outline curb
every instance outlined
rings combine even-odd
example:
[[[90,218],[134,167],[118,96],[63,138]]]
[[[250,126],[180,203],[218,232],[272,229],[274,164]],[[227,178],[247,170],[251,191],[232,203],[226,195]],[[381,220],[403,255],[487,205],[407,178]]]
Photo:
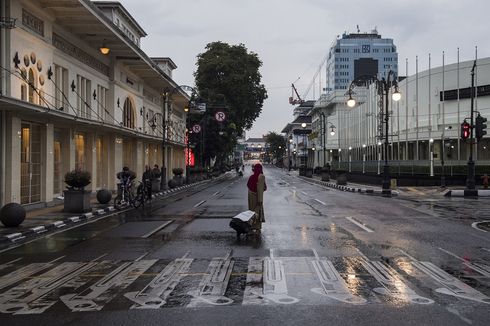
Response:
[[[382,196],[382,191],[380,190],[376,190],[369,188],[360,188],[341,185],[339,185],[335,183],[323,181],[307,178],[302,176],[298,176],[298,178],[299,178],[306,181],[326,187],[335,189],[346,192],[359,193],[361,194],[376,195]],[[392,197],[398,195],[397,191],[392,191]]]
[[[450,190],[445,193],[444,196],[449,197],[490,197],[490,190],[486,190],[476,189],[470,190],[465,189],[461,190]]]
[[[117,211],[112,205],[105,208],[97,210],[77,216],[68,217],[61,220],[44,225],[32,227],[23,231],[0,236],[0,244],[7,245],[16,243],[22,240],[26,240],[29,238],[33,238],[46,232],[60,229],[71,226],[97,218],[105,216]],[[184,185],[156,193],[152,194],[152,198],[163,197],[172,194],[177,193],[182,190],[192,187],[214,180],[218,180],[224,177],[224,175],[215,178]]]

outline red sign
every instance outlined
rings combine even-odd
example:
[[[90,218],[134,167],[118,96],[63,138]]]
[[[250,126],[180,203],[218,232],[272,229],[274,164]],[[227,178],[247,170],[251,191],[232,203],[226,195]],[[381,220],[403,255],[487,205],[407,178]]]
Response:
[[[192,149],[188,148],[190,149],[185,148],[186,165],[189,166],[194,166],[195,164],[195,155]]]

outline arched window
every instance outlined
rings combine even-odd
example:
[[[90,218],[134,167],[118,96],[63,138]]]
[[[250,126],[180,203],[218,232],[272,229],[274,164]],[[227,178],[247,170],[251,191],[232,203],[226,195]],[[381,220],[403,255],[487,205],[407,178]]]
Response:
[[[123,126],[133,129],[135,129],[135,111],[134,106],[130,98],[129,97],[125,100],[123,108]]]
[[[36,75],[33,69],[29,69],[28,78],[29,85],[28,94],[28,98],[30,103],[34,103],[37,104],[36,97],[37,99],[36,92],[37,84]]]

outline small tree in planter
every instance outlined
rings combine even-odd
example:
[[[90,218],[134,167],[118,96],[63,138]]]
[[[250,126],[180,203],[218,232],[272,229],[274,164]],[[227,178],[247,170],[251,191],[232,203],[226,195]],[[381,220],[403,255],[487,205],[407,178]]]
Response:
[[[183,185],[184,181],[183,174],[183,169],[181,168],[173,168],[172,171],[174,175],[173,179],[175,180],[178,186],[179,186]]]
[[[330,179],[330,164],[328,163],[326,163],[321,170],[321,180],[324,181],[329,181]]]
[[[65,174],[65,178],[64,180],[67,185],[67,190],[64,191],[64,211],[72,213],[80,213],[87,212],[91,210],[90,203],[90,192],[83,189],[91,183],[91,174],[87,171],[78,170],[74,170]]]

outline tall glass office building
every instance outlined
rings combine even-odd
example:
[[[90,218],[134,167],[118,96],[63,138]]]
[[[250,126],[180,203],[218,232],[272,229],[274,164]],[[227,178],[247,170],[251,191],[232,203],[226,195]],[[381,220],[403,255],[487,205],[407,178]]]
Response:
[[[338,36],[331,46],[327,61],[327,93],[336,90],[347,90],[351,81],[360,76],[367,75],[375,75],[381,78],[386,76],[387,72],[391,69],[398,75],[398,54],[392,38],[384,38],[375,30],[368,33],[344,33],[341,38]]]

